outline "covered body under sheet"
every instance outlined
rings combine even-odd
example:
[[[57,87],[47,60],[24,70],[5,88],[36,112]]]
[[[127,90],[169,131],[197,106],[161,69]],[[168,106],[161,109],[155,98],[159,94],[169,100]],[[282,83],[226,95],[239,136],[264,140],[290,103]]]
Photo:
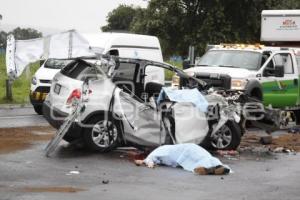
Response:
[[[177,167],[180,166],[184,169],[188,171],[194,172],[194,168],[201,167],[209,168],[218,166],[223,165],[219,159],[213,156],[207,151],[203,148],[195,144],[187,143],[188,144],[166,145],[159,147],[149,154],[144,161],[147,165],[149,162],[153,162],[155,164],[161,164],[173,167]]]

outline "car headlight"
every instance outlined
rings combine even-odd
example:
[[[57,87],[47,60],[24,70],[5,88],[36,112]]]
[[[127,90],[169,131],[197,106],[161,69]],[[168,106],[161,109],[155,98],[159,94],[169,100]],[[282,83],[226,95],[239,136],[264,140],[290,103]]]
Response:
[[[32,84],[35,85],[37,84],[37,78],[34,76],[31,81]]]
[[[173,75],[172,79],[172,83],[171,86],[174,87],[179,87],[180,85],[180,77],[176,75]]]
[[[245,89],[245,85],[246,87],[247,82],[246,80],[234,79],[231,81],[231,89],[237,90],[241,90]]]

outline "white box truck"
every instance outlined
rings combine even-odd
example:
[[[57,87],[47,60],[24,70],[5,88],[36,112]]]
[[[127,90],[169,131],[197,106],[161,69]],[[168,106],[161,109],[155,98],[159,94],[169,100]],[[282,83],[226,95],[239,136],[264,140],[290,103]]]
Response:
[[[264,10],[263,12],[262,10],[261,21],[261,41],[264,42],[300,42],[300,10]]]

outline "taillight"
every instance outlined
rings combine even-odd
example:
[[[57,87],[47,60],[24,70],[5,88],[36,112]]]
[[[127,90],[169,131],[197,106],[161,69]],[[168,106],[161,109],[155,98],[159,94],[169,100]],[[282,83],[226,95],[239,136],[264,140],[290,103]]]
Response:
[[[72,92],[67,100],[67,104],[70,104],[68,105],[72,104],[73,99],[78,99],[78,101],[81,97],[81,93],[80,89],[76,89],[72,91]]]

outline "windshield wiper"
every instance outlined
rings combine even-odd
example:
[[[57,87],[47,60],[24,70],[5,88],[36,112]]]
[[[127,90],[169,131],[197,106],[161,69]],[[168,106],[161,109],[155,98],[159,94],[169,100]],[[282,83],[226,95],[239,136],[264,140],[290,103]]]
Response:
[[[219,65],[205,64],[198,64],[194,67],[206,66],[207,67],[218,67]]]

